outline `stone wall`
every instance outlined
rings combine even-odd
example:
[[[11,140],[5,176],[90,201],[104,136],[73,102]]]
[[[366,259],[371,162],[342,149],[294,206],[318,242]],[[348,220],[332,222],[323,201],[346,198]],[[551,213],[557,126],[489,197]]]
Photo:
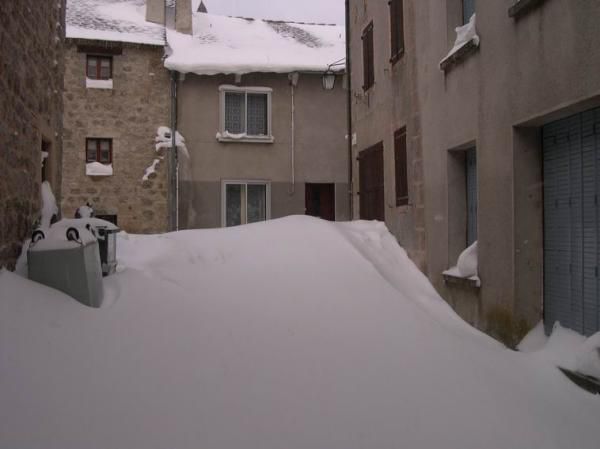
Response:
[[[155,139],[158,126],[169,126],[170,85],[168,72],[162,64],[163,47],[67,40],[65,83],[65,120],[63,194],[62,208],[65,216],[72,217],[79,206],[90,201],[97,214],[117,215],[118,224],[123,230],[133,233],[153,233],[166,231],[168,226],[167,190],[167,159],[160,163],[156,177],[147,181],[142,181],[145,170],[157,156],[155,149]],[[84,47],[114,48],[122,45],[117,52],[122,53],[113,56],[113,89],[96,89],[86,88],[86,55]],[[111,138],[113,142],[113,176],[99,177],[86,176],[86,138]]]
[[[60,173],[62,142],[62,94],[64,63],[63,53],[64,37],[64,0],[43,1],[33,0],[0,1],[0,165],[1,169],[0,184],[0,267],[5,266],[12,269],[20,252],[22,242],[29,236],[40,211],[40,183],[42,179],[41,158],[42,144],[49,152],[46,169],[46,178],[51,184],[56,196],[60,197]]]

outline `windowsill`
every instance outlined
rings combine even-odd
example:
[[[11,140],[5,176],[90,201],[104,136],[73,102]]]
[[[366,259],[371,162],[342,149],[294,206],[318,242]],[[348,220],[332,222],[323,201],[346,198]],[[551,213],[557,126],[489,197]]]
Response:
[[[236,135],[223,135],[218,132],[216,138],[218,142],[225,143],[255,143],[272,144],[275,140],[273,136],[258,136]]]
[[[403,58],[404,54],[404,49],[403,49],[391,57],[389,62],[393,65],[394,65]]]
[[[545,0],[516,0],[514,4],[509,8],[508,13],[509,17],[517,19],[526,14],[538,6],[542,4]]]
[[[105,164],[97,162],[92,162],[90,163],[86,163],[86,175],[92,177],[100,177],[113,176],[113,168],[112,163],[108,164]]]
[[[464,44],[454,52],[449,55],[440,62],[440,69],[446,73],[456,66],[461,63],[477,51],[479,47],[479,43],[478,39],[473,38]]]
[[[462,277],[455,273],[451,269],[442,273],[444,280],[445,284],[468,288],[479,289],[481,288],[481,279],[477,276],[473,276],[468,278]]]
[[[91,89],[109,89],[107,90],[113,89],[113,79],[103,80],[86,78],[86,88]]]

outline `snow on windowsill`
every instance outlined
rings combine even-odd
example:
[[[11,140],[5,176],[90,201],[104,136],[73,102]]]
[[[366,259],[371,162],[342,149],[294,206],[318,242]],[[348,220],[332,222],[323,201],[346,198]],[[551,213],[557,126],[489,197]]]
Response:
[[[229,142],[252,143],[274,143],[274,137],[265,135],[249,135],[245,133],[236,134],[225,131],[223,132],[218,132],[216,135],[216,139],[220,142]]]
[[[478,276],[478,258],[477,241],[476,241],[462,252],[458,258],[456,266],[453,267],[443,272],[444,280],[447,282],[455,284],[462,284],[478,288],[481,287],[481,282]]]
[[[98,162],[86,163],[86,176],[113,176],[113,168],[112,164],[103,164]]]
[[[104,80],[98,79],[94,79],[86,78],[86,88],[91,89],[113,89],[113,79]]]
[[[457,36],[453,47],[444,59],[440,60],[440,69],[446,71],[463,59],[469,54],[478,48],[480,43],[480,39],[476,30],[476,14],[473,14],[468,23],[463,26],[455,28]]]

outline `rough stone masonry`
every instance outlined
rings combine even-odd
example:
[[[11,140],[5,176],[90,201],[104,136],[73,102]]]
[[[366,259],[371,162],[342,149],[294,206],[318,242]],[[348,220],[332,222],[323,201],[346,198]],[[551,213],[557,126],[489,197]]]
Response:
[[[65,0],[42,1],[36,0],[1,0],[0,5],[0,166],[1,170],[0,183],[0,266],[13,269],[21,250],[22,243],[28,238],[39,215],[40,207],[40,184],[43,178],[50,182],[56,196],[60,199],[62,147],[62,97],[64,64]],[[47,151],[49,155],[42,171],[42,151]]]

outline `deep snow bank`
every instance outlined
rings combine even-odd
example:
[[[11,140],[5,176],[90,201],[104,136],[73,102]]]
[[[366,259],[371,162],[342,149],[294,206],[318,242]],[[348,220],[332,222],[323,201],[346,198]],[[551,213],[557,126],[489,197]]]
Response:
[[[380,223],[335,224],[305,217],[290,218],[224,230],[188,231],[158,236],[122,235],[118,242],[121,272],[106,279],[107,306],[99,310],[88,309],[66,296],[4,271],[0,275],[0,448],[192,448],[331,449],[398,448],[597,448],[600,400],[574,386],[545,359],[511,351],[462,323],[438,296]]]

